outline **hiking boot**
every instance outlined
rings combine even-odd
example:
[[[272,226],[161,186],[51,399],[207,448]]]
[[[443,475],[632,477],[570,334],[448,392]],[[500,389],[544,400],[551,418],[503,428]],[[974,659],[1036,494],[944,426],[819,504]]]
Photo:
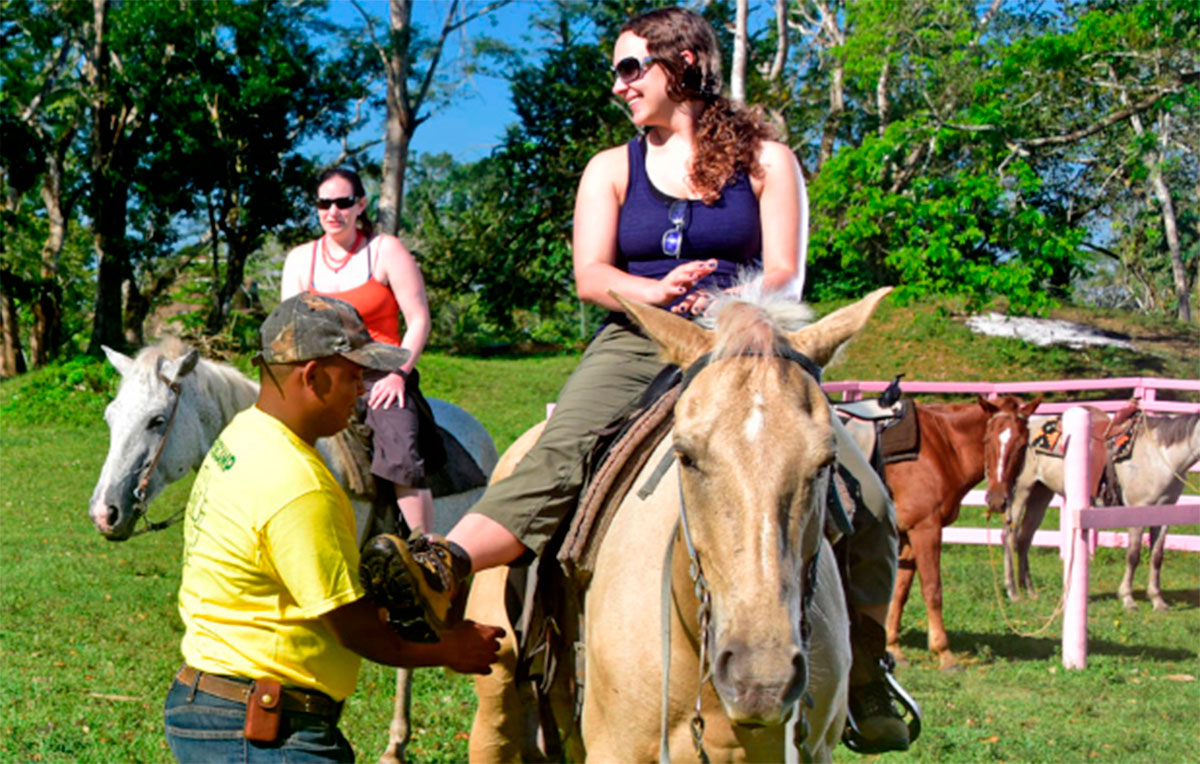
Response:
[[[466,580],[471,571],[471,560],[462,548],[437,536],[418,534],[408,542],[393,534],[379,534],[368,541],[361,555],[360,579],[368,595],[376,605],[386,609],[389,624],[407,641],[431,643],[439,641],[441,634],[462,620],[467,591]]]
[[[863,754],[907,750],[911,743],[909,726],[895,704],[888,677],[892,661],[886,650],[886,634],[882,626],[869,617],[859,616],[851,631],[852,663],[850,678],[847,727],[843,740],[850,749]]]

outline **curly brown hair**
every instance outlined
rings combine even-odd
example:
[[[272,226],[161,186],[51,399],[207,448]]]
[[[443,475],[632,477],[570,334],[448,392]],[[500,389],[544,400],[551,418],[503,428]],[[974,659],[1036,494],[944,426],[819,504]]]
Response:
[[[763,119],[760,111],[739,106],[722,95],[722,71],[721,56],[715,32],[702,16],[685,8],[667,7],[656,9],[627,21],[619,32],[631,32],[647,41],[647,51],[667,75],[667,94],[673,101],[702,101],[704,105],[697,119],[690,179],[706,204],[714,204],[739,171],[761,178],[763,171],[757,160],[762,141],[775,138],[775,132]],[[682,51],[691,51],[695,61],[689,65]]]

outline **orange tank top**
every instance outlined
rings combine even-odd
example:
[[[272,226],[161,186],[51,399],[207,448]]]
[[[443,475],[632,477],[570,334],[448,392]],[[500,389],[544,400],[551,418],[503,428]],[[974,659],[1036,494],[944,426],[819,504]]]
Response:
[[[367,245],[368,280],[357,287],[342,291],[319,291],[314,287],[315,266],[320,239],[313,242],[313,257],[310,269],[308,291],[315,294],[340,299],[352,305],[359,313],[370,334],[375,341],[398,346],[402,344],[399,326],[399,307],[391,289],[373,278],[371,242]]]

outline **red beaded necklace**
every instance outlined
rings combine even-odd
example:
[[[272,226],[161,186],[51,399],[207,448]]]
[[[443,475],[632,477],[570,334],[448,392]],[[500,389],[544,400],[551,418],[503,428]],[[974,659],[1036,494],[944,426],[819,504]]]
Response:
[[[327,245],[328,235],[322,236],[322,260],[330,270],[336,273],[343,269],[351,260],[357,251],[363,234],[357,231],[353,246],[345,252],[343,256],[337,257],[331,255]]]

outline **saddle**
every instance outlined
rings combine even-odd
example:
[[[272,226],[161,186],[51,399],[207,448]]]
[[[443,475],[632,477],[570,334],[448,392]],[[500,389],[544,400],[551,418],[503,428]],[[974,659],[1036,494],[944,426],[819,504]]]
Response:
[[[889,406],[882,406],[876,398],[868,400],[834,404],[834,409],[862,451],[881,475],[883,465],[917,459],[920,447],[920,431],[915,409],[910,399],[901,399]]]
[[[1090,434],[1088,446],[1088,460],[1090,477],[1089,494],[1093,500],[1107,506],[1120,506],[1123,502],[1115,468],[1115,464],[1131,457],[1143,414],[1134,402],[1109,417],[1104,411],[1087,406],[1090,416]],[[1045,420],[1037,431],[1030,434],[1030,446],[1040,453],[1057,458],[1065,456],[1066,440],[1062,431],[1061,416]]]

